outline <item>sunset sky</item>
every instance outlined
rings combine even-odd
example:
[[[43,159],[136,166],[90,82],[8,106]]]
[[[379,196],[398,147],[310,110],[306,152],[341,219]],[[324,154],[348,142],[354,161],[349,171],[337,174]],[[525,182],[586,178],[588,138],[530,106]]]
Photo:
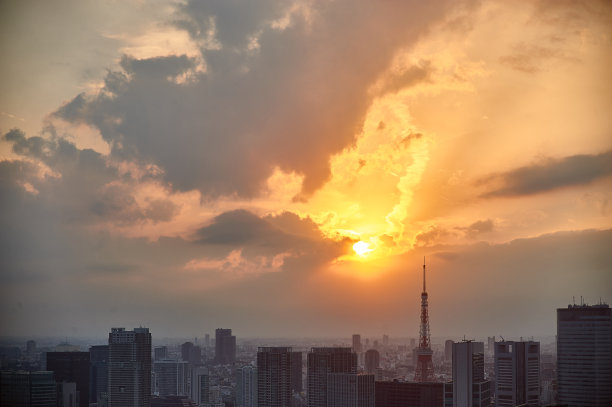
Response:
[[[432,337],[535,336],[556,334],[555,309],[583,296],[586,302],[612,301],[612,4],[607,1],[328,1],[4,0],[0,8],[0,335],[104,336],[113,326],[148,326],[155,337],[202,336],[219,327],[232,328],[238,337],[383,335],[418,336],[422,258],[427,258]]]

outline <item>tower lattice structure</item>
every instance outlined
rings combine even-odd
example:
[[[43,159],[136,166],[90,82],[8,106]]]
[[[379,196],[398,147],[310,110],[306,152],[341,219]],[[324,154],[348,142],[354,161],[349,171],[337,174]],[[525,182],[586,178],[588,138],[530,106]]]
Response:
[[[424,258],[423,271],[423,290],[421,296],[420,336],[419,339],[419,345],[416,351],[417,355],[417,364],[414,378],[415,382],[434,382],[434,375],[432,357],[433,352],[430,345],[430,332],[428,312],[428,295],[426,289],[426,269],[425,260]]]

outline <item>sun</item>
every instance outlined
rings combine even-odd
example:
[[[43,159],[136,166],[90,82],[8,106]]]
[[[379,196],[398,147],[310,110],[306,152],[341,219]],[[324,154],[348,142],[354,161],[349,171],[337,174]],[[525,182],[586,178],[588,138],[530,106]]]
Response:
[[[373,251],[374,249],[370,247],[370,243],[369,243],[362,241],[358,241],[353,245],[353,249],[357,255],[364,257],[366,257],[369,253]]]

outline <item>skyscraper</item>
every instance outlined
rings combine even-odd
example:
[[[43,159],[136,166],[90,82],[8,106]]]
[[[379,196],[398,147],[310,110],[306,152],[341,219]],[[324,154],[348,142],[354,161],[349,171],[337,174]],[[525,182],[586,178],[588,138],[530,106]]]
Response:
[[[375,405],[387,407],[404,407],[408,406],[415,407],[442,407],[444,400],[444,383],[439,383],[431,382],[425,383],[411,382],[389,381],[377,381],[375,384]]]
[[[57,386],[54,377],[54,373],[50,371],[43,371],[31,372],[19,371],[15,372],[9,371],[0,372],[0,406],[21,407],[57,407]]]
[[[426,271],[425,260],[424,258],[423,271],[423,290],[421,296],[421,305],[420,328],[419,345],[416,350],[417,362],[414,380],[416,382],[430,382],[435,380],[434,376],[432,356],[433,352],[430,346],[430,332],[428,312],[428,295],[426,289]]]
[[[192,370],[191,397],[192,401],[193,400],[200,406],[210,402],[210,380],[207,368],[201,367],[194,367]]]
[[[232,335],[232,330],[219,328],[220,329],[216,329],[215,346],[215,362],[219,364],[229,364],[235,362],[236,352],[236,337]]]
[[[237,370],[236,380],[237,384],[236,389],[236,397],[237,407],[258,407],[257,392],[257,369],[250,365],[246,365]]]
[[[590,306],[573,304],[565,308],[557,309],[557,364],[558,386],[558,399],[560,403],[573,407],[586,406],[599,407],[612,405],[612,316],[610,307],[606,304],[602,304]]]
[[[483,342],[465,341],[453,344],[452,355],[452,391],[453,407],[486,407],[491,404],[490,389],[490,382],[485,380],[484,371],[484,346]]]
[[[374,407],[375,400],[374,393],[375,389],[374,384],[374,375],[350,373],[329,373],[327,387],[327,407]]]
[[[113,328],[109,334],[109,407],[149,407],[151,403],[151,335],[148,328],[141,327],[128,332],[123,328]]]
[[[60,383],[64,381],[76,383],[76,389],[79,394],[79,407],[89,407],[89,401],[90,367],[90,352],[48,352],[46,355],[46,364],[47,370],[55,372],[55,380]]]
[[[506,341],[504,342],[496,342],[494,346],[495,362],[495,398],[497,407],[513,407],[519,405],[535,407],[540,405],[540,343],[531,341],[525,342]]]
[[[303,381],[302,377],[303,373],[302,352],[298,352],[292,351],[291,356],[291,381],[292,391],[300,394],[303,390]]]
[[[154,393],[160,396],[189,396],[191,392],[189,387],[191,370],[188,361],[163,360],[153,362],[153,370],[155,374]]]
[[[257,398],[259,407],[291,407],[292,392],[291,379],[292,349],[289,347],[259,347],[257,354]]]
[[[108,369],[109,349],[109,345],[97,345],[90,347],[90,403],[97,403],[98,407],[106,407],[108,398]]]
[[[373,374],[375,373],[380,364],[380,355],[378,351],[374,349],[370,349],[365,352],[365,369],[366,373]]]
[[[327,386],[328,374],[333,373],[357,373],[357,355],[353,352],[351,348],[337,347],[316,347],[311,349],[307,356],[307,371],[308,407],[327,407]]]
[[[362,350],[361,337],[359,334],[353,334],[352,337],[352,346],[353,352],[358,353],[360,353]]]

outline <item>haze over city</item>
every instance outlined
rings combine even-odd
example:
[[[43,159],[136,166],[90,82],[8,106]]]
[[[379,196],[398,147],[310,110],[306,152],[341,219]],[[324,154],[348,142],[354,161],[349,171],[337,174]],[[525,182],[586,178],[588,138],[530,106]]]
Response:
[[[557,309],[580,299],[589,303],[612,300],[612,81],[611,2],[347,1],[100,1],[58,0],[35,2],[8,0],[0,6],[0,336],[107,337],[110,327],[148,327],[154,337],[192,337],[230,326],[238,337],[348,337],[352,334],[418,337],[423,257],[427,263],[431,337],[555,336]]]

